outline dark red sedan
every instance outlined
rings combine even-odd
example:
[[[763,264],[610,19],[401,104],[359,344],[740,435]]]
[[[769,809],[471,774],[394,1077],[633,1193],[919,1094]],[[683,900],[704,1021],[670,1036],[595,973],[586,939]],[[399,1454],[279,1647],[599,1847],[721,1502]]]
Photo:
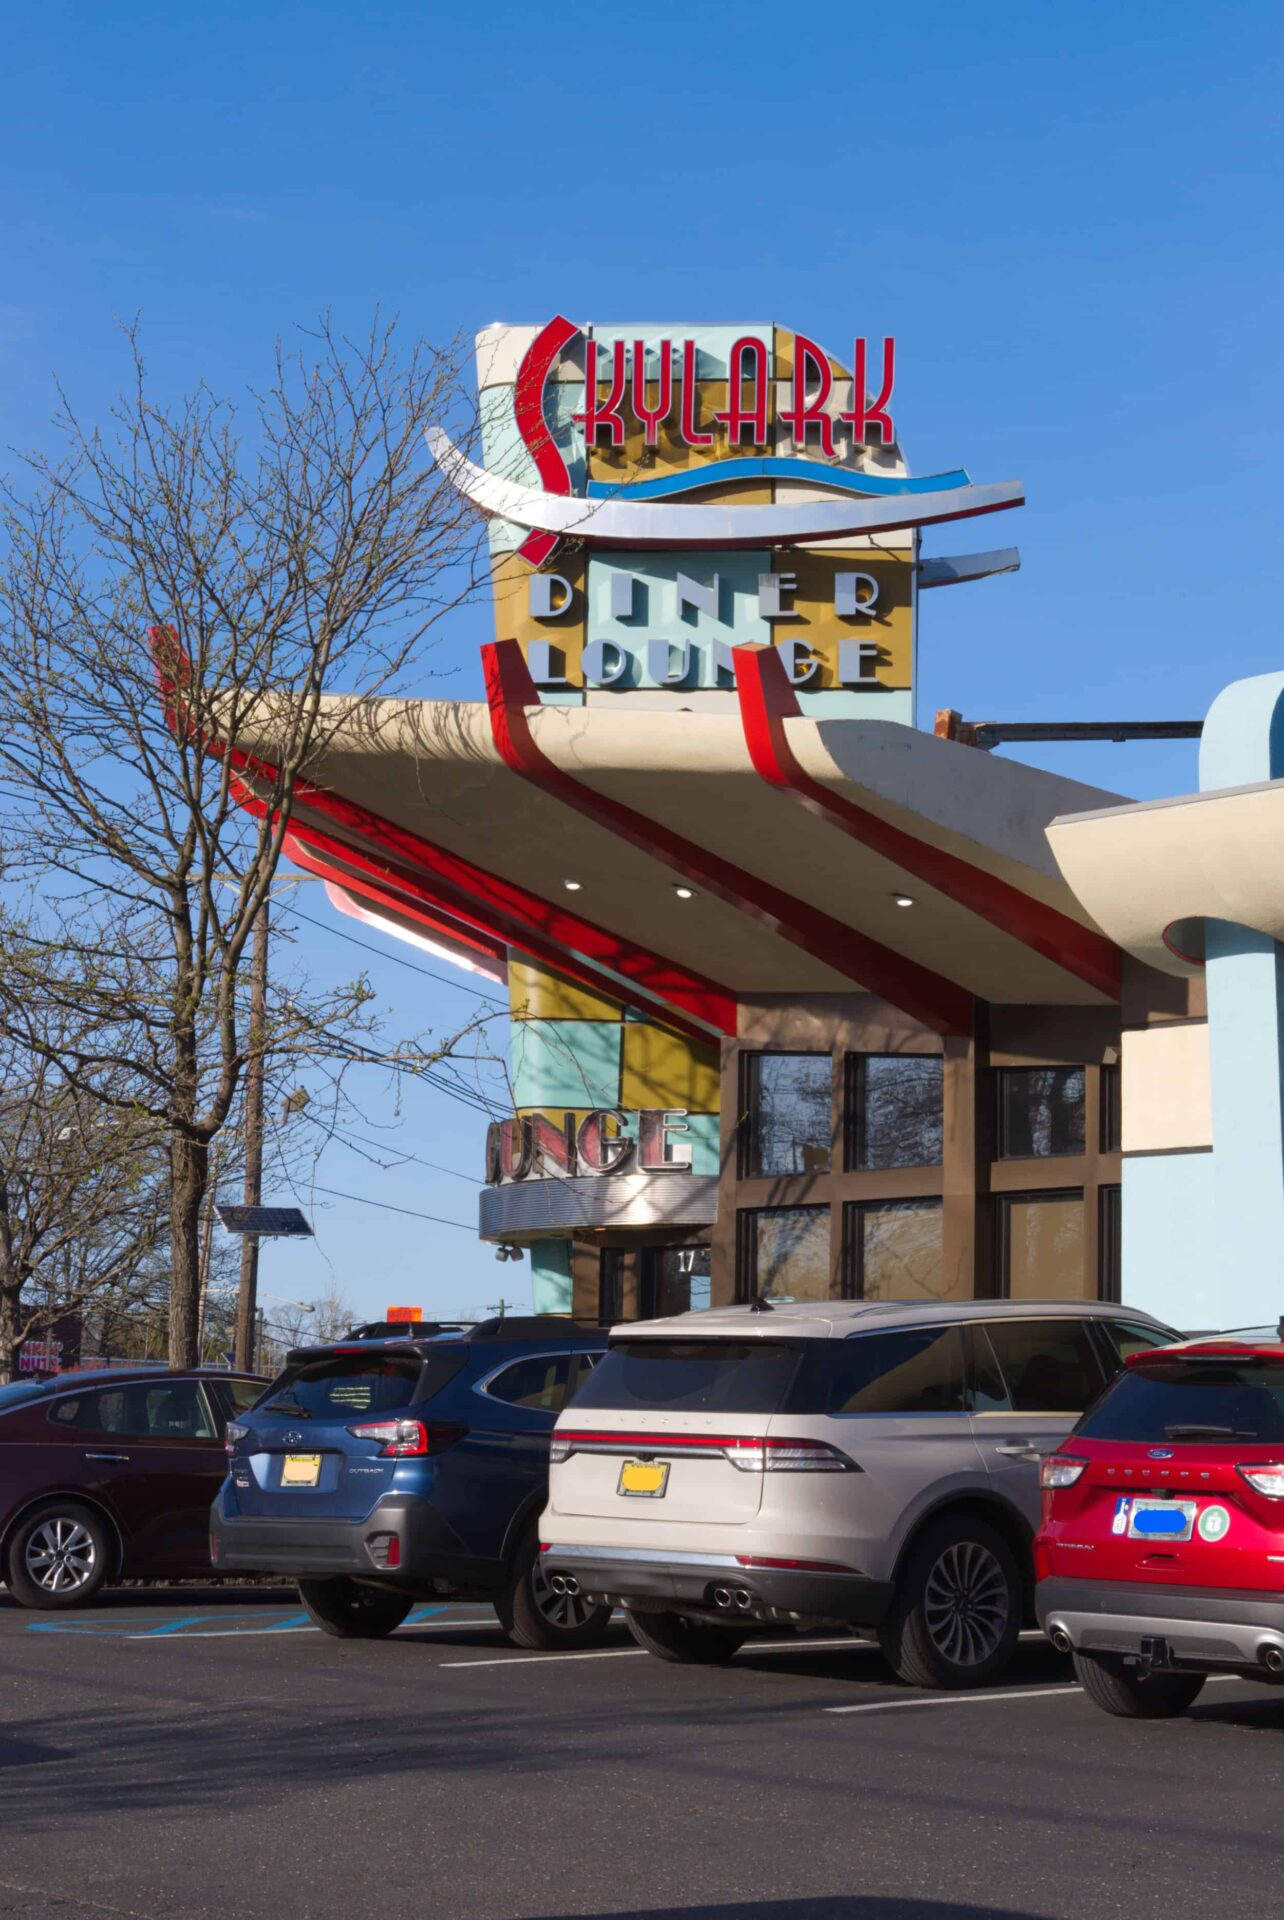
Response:
[[[267,1383],[252,1376],[209,1370],[182,1372],[154,1366],[70,1372],[40,1382],[18,1381],[0,1388],[0,1571],[12,1599],[25,1606],[52,1610],[85,1604],[109,1578],[175,1579],[209,1576],[208,1512],[225,1472],[224,1436],[227,1423],[254,1403]]]

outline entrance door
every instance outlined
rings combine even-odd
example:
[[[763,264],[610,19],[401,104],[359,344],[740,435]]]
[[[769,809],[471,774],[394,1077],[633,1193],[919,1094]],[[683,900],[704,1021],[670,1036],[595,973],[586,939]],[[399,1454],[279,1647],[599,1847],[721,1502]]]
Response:
[[[708,1308],[710,1304],[711,1269],[711,1250],[706,1246],[646,1248],[643,1259],[641,1318],[665,1317],[689,1311]]]

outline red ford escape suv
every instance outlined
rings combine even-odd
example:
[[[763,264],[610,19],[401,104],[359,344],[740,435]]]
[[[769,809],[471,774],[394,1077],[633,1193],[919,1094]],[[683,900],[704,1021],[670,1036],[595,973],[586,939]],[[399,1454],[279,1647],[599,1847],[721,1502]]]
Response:
[[[1209,1672],[1228,1671],[1267,1681],[1284,1678],[1284,1339],[1253,1335],[1201,1340],[1131,1355],[1122,1374],[1086,1413],[1060,1451],[1042,1462],[1043,1520],[1035,1545],[1037,1618],[1056,1646],[1073,1654],[1077,1677],[1094,1703],[1117,1716],[1156,1718],[1180,1713],[1196,1698]]]

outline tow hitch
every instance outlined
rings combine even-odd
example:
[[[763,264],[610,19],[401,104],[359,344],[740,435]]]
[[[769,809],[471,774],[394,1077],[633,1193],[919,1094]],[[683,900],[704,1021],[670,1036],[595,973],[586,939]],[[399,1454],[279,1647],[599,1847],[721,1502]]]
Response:
[[[1170,1647],[1166,1638],[1159,1636],[1143,1636],[1140,1641],[1137,1662],[1143,1676],[1152,1672],[1172,1669],[1173,1662]]]

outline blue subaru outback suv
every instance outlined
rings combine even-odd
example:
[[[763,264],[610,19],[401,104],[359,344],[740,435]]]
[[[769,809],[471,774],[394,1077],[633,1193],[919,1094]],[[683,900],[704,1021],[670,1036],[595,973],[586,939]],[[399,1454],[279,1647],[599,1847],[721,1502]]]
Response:
[[[379,1638],[397,1628],[416,1601],[438,1597],[489,1600],[510,1637],[526,1648],[583,1647],[603,1637],[611,1612],[552,1590],[541,1571],[537,1526],[547,1491],[549,1445],[555,1419],[606,1347],[606,1331],[555,1317],[507,1318],[431,1337],[352,1342],[293,1351],[284,1371],[249,1411],[227,1426],[228,1473],[211,1510],[211,1559],[219,1572],[272,1572],[296,1576],[302,1601],[316,1624],[339,1637]]]

